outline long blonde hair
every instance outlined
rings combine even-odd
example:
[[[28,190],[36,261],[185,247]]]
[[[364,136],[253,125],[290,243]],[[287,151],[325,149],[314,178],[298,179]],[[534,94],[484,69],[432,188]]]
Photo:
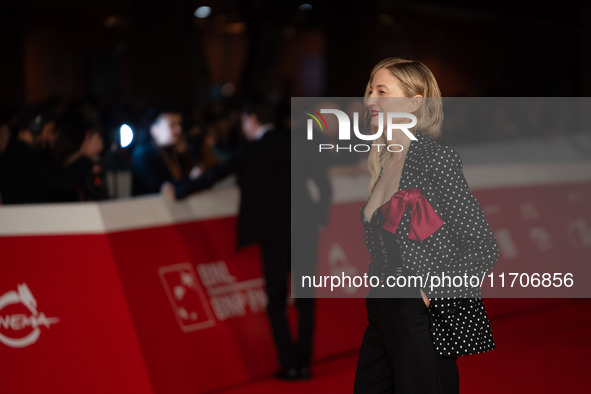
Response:
[[[364,95],[365,99],[369,97],[373,78],[377,71],[383,68],[388,69],[398,80],[406,96],[411,97],[419,94],[425,98],[419,109],[414,113],[417,118],[417,125],[410,130],[414,134],[420,132],[429,137],[434,138],[438,137],[441,133],[440,129],[443,118],[441,95],[439,87],[433,74],[424,64],[418,61],[391,57],[379,62],[372,70]],[[378,153],[378,144],[387,144],[386,136],[384,132],[374,143],[369,154],[368,165],[371,175],[368,193],[372,191],[382,169],[388,162],[390,155],[387,149],[381,149]]]

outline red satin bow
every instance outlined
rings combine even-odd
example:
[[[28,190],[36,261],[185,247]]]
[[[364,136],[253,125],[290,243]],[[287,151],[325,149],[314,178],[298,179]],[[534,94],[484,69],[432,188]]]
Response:
[[[386,221],[382,227],[389,232],[395,233],[399,223],[407,207],[411,207],[410,228],[408,238],[414,240],[421,241],[428,237],[443,225],[443,221],[437,214],[426,198],[422,194],[418,188],[410,188],[399,191],[393,195],[390,201],[380,207],[386,219]]]

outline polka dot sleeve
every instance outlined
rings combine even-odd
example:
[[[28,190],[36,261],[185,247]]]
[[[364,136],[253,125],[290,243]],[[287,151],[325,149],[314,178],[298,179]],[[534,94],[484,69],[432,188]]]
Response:
[[[474,275],[481,278],[489,272],[499,257],[499,247],[489,224],[479,203],[472,193],[464,176],[462,159],[456,150],[447,146],[441,146],[441,149],[436,152],[432,161],[430,172],[439,206],[438,212],[450,230],[456,246],[456,255],[453,261],[450,274],[455,275]]]

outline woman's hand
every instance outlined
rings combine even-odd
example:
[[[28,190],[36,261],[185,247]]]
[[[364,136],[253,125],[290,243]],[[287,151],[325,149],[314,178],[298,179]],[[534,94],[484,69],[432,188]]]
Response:
[[[429,299],[427,297],[423,291],[424,290],[420,289],[420,292],[424,302],[427,308],[428,306],[429,308],[430,303]]]

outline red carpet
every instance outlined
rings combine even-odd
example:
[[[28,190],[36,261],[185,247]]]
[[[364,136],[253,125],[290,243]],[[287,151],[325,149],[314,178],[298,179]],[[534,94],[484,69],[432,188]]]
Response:
[[[461,393],[495,394],[502,393],[588,393],[591,376],[591,362],[589,356],[591,349],[591,300],[585,299],[486,299],[485,303],[488,311],[497,348],[488,353],[459,357],[458,362],[460,370]],[[357,354],[352,353],[337,358],[319,361],[311,367],[315,378],[306,382],[284,383],[269,378],[215,392],[224,394],[307,393],[352,393]]]

